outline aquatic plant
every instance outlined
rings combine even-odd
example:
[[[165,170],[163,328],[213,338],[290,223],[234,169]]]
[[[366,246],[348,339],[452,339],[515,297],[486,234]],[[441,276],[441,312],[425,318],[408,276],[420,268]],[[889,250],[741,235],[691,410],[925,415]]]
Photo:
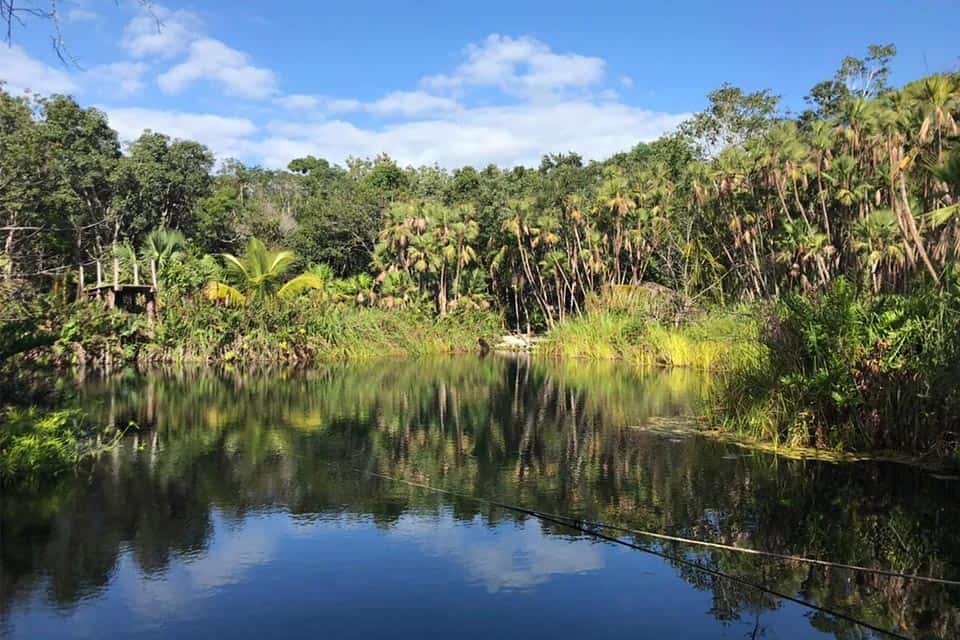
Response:
[[[84,457],[91,454],[95,449],[94,441],[97,430],[89,422],[85,413],[77,409],[43,410],[37,408],[23,409],[9,407],[0,409],[0,484],[40,479],[57,475],[73,467]]]

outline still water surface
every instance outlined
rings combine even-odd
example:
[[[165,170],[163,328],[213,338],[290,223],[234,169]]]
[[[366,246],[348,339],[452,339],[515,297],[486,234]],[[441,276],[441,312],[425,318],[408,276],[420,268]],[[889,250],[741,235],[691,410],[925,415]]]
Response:
[[[960,578],[958,483],[915,468],[887,463],[829,464],[788,460],[695,436],[686,426],[708,381],[688,372],[638,373],[613,366],[490,357],[368,363],[303,372],[129,374],[80,386],[78,401],[118,425],[134,420],[141,428],[91,468],[44,489],[0,495],[0,638],[508,637],[759,638],[881,638],[882,634],[672,560],[627,548],[511,511],[374,477],[371,472],[537,509],[693,538],[951,578]],[[630,538],[642,545],[916,638],[960,638],[960,589],[689,546]]]

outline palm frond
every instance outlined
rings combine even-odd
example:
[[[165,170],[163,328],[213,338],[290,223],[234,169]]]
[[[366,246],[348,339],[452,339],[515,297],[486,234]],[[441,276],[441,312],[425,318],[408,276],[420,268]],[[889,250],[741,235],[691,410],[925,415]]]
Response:
[[[225,253],[220,255],[227,270],[235,273],[245,279],[249,278],[250,274],[245,260],[231,254]]]
[[[325,286],[325,281],[315,273],[311,272],[305,272],[284,284],[279,290],[277,296],[284,298],[291,298],[301,294],[306,291],[311,290],[323,290]]]
[[[204,288],[204,295],[210,300],[216,302],[220,302],[228,306],[240,306],[246,303],[247,299],[239,290],[227,284],[214,280],[210,280]]]
[[[933,210],[924,214],[934,228],[938,228],[948,222],[960,212],[960,203],[958,203],[943,207]]]

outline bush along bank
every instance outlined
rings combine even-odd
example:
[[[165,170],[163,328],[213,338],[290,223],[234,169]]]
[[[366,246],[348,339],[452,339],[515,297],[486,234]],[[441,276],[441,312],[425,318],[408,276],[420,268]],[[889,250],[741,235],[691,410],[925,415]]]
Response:
[[[843,451],[875,451],[890,450],[957,459],[960,442],[960,291],[954,286],[902,295],[864,296],[842,279],[825,292],[814,296],[786,296],[775,308],[762,332],[762,357],[744,361],[720,376],[709,402],[709,421],[725,431],[788,446],[802,446]]]
[[[200,297],[188,297],[174,300],[162,307],[160,317],[153,323],[138,314],[108,308],[96,302],[78,303],[69,307],[49,356],[56,364],[90,366],[109,369],[123,363],[138,362],[142,364],[188,362],[202,363],[239,362],[306,364],[317,361],[354,358],[472,352],[478,350],[481,339],[488,342],[500,332],[498,316],[486,311],[458,311],[439,318],[413,311],[357,307],[349,304],[332,304],[304,295],[294,301],[267,299],[251,304],[234,307],[214,304]]]

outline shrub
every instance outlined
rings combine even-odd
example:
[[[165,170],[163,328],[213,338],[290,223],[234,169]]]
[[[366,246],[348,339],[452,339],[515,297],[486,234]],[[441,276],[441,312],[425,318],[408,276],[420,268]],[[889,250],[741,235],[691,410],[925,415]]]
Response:
[[[292,300],[265,298],[240,307],[218,306],[200,298],[175,300],[163,310],[161,321],[154,327],[152,341],[143,348],[142,356],[149,360],[196,361],[217,361],[222,360],[301,363],[333,359],[475,351],[480,339],[490,340],[499,332],[500,320],[490,312],[462,310],[437,318],[413,310],[388,310],[356,306],[351,303],[330,303],[315,295],[305,295]]]
[[[910,295],[861,296],[848,282],[840,280],[828,292],[813,296],[786,296],[771,316],[764,332],[766,356],[733,369],[716,388],[710,412],[717,422],[731,430],[792,445],[810,445],[822,448],[888,448],[945,453],[957,448],[956,418],[960,403],[957,383],[960,364],[960,297],[949,291],[925,291]]]

